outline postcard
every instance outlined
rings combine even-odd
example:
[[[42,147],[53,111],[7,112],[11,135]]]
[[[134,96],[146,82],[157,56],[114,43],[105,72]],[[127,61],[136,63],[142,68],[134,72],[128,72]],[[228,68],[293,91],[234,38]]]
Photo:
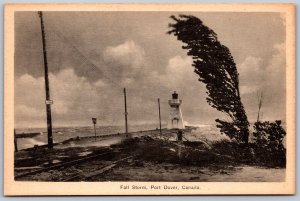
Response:
[[[295,102],[295,4],[211,4],[189,3],[159,4],[85,4],[6,4],[5,8],[4,131],[4,193],[8,196],[41,195],[203,195],[248,194],[295,194]]]

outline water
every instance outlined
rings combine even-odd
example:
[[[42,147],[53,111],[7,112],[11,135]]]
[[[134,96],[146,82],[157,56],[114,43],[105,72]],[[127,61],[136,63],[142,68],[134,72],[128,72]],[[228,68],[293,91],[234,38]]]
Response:
[[[77,137],[77,136],[81,137],[88,136],[95,136],[94,129],[91,125],[90,127],[67,127],[53,128],[53,139],[54,143],[61,142],[68,139]],[[24,129],[16,129],[16,133],[18,134],[25,133],[42,133],[32,138],[18,138],[17,140],[18,144],[18,148],[19,150],[33,147],[35,145],[43,145],[47,144],[47,132],[46,128],[28,128]],[[98,136],[119,133],[124,133],[124,126],[96,126],[96,133]],[[152,125],[149,124],[145,125],[140,125],[130,126],[129,128],[129,132],[132,132],[144,130],[150,130],[155,129],[158,127],[156,125]]]
[[[201,140],[208,141],[216,141],[224,139],[229,139],[229,137],[225,135],[220,133],[219,129],[214,125],[196,125],[199,127],[184,135],[188,140],[193,141]],[[88,136],[94,136],[94,129],[91,125],[90,127],[69,127],[53,128],[53,138],[54,142],[61,142],[68,139],[77,137],[77,136],[81,137]],[[33,147],[35,145],[45,145],[47,142],[47,132],[45,128],[32,128],[28,129],[16,129],[17,134],[26,133],[37,132],[42,134],[32,138],[18,138],[18,149],[24,149]],[[124,126],[96,126],[96,132],[98,136],[119,133],[124,133]],[[157,125],[153,124],[147,124],[143,125],[131,125],[129,128],[129,132],[131,132],[157,129]],[[251,132],[252,126],[250,126],[250,142],[252,137]],[[101,146],[106,144],[105,142],[101,142]],[[107,142],[107,146],[112,143]],[[167,127],[163,124],[163,128]],[[284,146],[285,144],[285,137],[284,139]]]

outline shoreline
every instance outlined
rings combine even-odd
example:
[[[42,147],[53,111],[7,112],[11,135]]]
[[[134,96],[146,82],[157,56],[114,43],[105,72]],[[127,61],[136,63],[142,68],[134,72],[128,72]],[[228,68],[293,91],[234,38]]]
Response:
[[[55,147],[62,147],[64,148],[68,146],[68,145],[72,147],[76,146],[89,146],[92,142],[93,144],[94,139],[97,141],[108,140],[116,138],[120,138],[125,137],[126,133],[111,133],[113,134],[95,135],[97,136],[92,135],[88,136],[83,136],[77,135],[76,137],[72,137],[62,141],[58,142],[54,142],[53,145]],[[152,129],[150,130],[145,130],[129,132],[128,134],[132,137],[148,135],[152,136],[154,135],[158,135],[159,133],[159,129]],[[37,144],[32,147],[21,149],[18,150],[20,151],[29,151],[33,149],[33,150],[41,148],[47,148],[47,143],[40,145]],[[173,132],[171,131],[170,131],[165,128],[162,129],[163,135],[167,135]],[[110,145],[109,143],[106,145]]]
[[[247,181],[251,182],[259,181],[272,182],[284,180],[285,168],[272,168],[253,164],[249,165],[239,162],[234,159],[221,154],[214,154],[214,151],[210,150],[201,142],[191,142],[185,141],[181,145],[176,143],[176,141],[168,141],[175,136],[170,134],[168,140],[159,138],[153,131],[152,135],[146,132],[141,137],[137,131],[136,135],[128,139],[121,135],[120,142],[114,143],[108,146],[98,146],[103,140],[95,141],[91,138],[86,138],[90,143],[83,142],[79,139],[74,146],[57,146],[50,150],[40,147],[15,153],[15,174],[17,181],[182,181],[186,182],[217,181]],[[17,176],[31,172],[40,172],[19,178]],[[82,144],[86,146],[80,146],[80,140]]]

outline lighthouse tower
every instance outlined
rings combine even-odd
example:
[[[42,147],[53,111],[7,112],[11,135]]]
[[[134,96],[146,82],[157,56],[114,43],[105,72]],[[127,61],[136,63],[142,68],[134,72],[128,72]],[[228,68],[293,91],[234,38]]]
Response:
[[[170,112],[169,117],[168,124],[167,128],[170,129],[184,129],[185,127],[184,125],[181,111],[180,106],[182,102],[182,100],[178,99],[178,95],[175,90],[174,93],[172,95],[172,99],[168,101],[168,102],[170,106]]]

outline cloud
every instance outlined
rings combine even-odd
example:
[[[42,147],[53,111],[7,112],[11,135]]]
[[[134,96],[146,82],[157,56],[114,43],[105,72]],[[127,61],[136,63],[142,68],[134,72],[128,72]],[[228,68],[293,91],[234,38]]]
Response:
[[[272,52],[271,58],[266,58],[264,59],[250,56],[245,59],[244,62],[239,65],[238,69],[240,74],[241,86],[253,87],[253,85],[263,87],[269,86],[270,87],[276,85],[282,85],[283,80],[285,76],[284,77],[285,71],[285,44],[276,44],[270,52]]]
[[[123,43],[116,46],[110,46],[106,47],[103,53],[103,58],[106,65],[101,70],[105,71],[106,74],[114,79],[119,80],[122,82],[126,83],[130,82],[128,79],[135,77],[139,72],[144,64],[145,55],[145,51],[142,47],[138,45],[132,40],[128,40]]]
[[[160,96],[162,102],[166,102],[170,99],[172,91],[176,91],[179,93],[179,97],[183,100],[182,107],[182,111],[184,120],[189,122],[196,123],[201,123],[214,122],[215,114],[219,112],[209,106],[206,101],[206,89],[204,84],[198,81],[199,77],[194,71],[194,67],[192,65],[192,58],[188,56],[174,55],[167,60],[167,65],[160,68],[164,69],[160,72],[156,71],[151,71],[146,79],[148,84],[147,86],[151,86],[151,92],[155,90],[155,95]],[[162,107],[166,110],[162,112],[165,114],[165,119],[169,118],[168,117],[169,111],[169,107],[167,103]],[[206,114],[204,119],[203,114]]]
[[[53,126],[62,125],[86,125],[90,123],[90,118],[94,116],[99,118],[101,124],[123,124],[123,115],[124,105],[122,88],[116,87],[115,89],[111,83],[105,79],[100,79],[93,82],[84,77],[78,76],[74,70],[70,68],[63,68],[56,74],[49,73],[51,98],[55,102],[52,106]],[[184,107],[190,116],[197,115],[196,109],[189,111],[190,104],[201,110],[210,107],[206,105],[200,107],[205,101],[205,97],[203,97],[197,76],[193,71],[190,57],[175,55],[169,59],[162,73],[147,69],[147,73],[137,79],[130,77],[122,77],[122,85],[130,84],[127,89],[128,109],[130,113],[129,120],[135,124],[143,121],[156,122],[156,112],[152,112],[157,110],[156,97],[160,97],[162,102],[162,110],[163,120],[168,118],[168,106],[166,102],[173,90],[177,90],[184,101]],[[16,79],[16,94],[15,105],[19,106],[18,111],[23,110],[22,113],[16,113],[16,122],[23,125],[27,122],[23,119],[37,118],[35,124],[45,125],[45,100],[44,77],[35,78],[31,75],[25,74]],[[198,91],[196,96],[201,96],[198,98],[192,99],[188,97]]]
[[[94,86],[99,87],[106,87],[108,84],[102,80],[100,79],[98,80],[94,83]]]
[[[238,66],[238,71],[240,75],[239,77],[240,81],[240,90],[241,94],[246,94],[255,92],[259,89],[261,82],[262,78],[263,80],[262,71],[264,70],[262,66],[262,59],[257,57],[249,56],[239,65]]]
[[[285,44],[275,44],[274,47],[274,53],[271,58],[266,68],[266,72],[265,81],[262,87],[262,90],[265,91],[265,113],[272,117],[274,119],[280,119],[285,120],[286,102],[286,59],[285,55],[286,53]]]
[[[216,116],[221,117],[221,113],[211,108],[206,102],[205,85],[198,81],[198,75],[194,73],[191,57],[175,55],[166,60],[166,65],[157,70],[147,66],[145,58],[143,58],[145,63],[141,72],[137,71],[134,77],[130,72],[138,68],[137,63],[142,62],[123,60],[121,55],[139,54],[142,52],[134,42],[127,41],[115,47],[109,47],[106,53],[113,62],[105,67],[111,79],[128,89],[128,109],[130,113],[129,119],[131,123],[148,122],[156,122],[156,97],[161,97],[163,119],[167,119],[169,111],[167,101],[174,90],[178,91],[181,99],[183,99],[182,109],[185,120],[189,122],[214,122]],[[57,74],[49,73],[51,97],[54,101],[52,112],[54,126],[63,125],[90,125],[90,117],[98,117],[101,124],[123,124],[123,118],[122,113],[124,108],[122,88],[116,87],[106,79],[90,80],[86,77],[77,75],[73,68],[62,68]],[[285,109],[281,102],[285,102],[285,48],[283,44],[276,44],[273,53],[267,62],[260,58],[249,56],[237,67],[240,74],[240,88],[244,105],[250,120],[256,117],[257,98],[256,93],[260,91],[264,91],[264,98],[263,109],[265,118],[268,119],[272,116],[277,119],[282,119]],[[15,116],[17,125],[31,124],[45,126],[46,119],[45,110],[45,100],[44,77],[34,77],[28,74],[15,78]],[[127,65],[123,70],[128,72],[119,71],[113,64],[120,62]]]
[[[182,89],[190,87],[188,83],[196,83],[197,81],[197,76],[194,72],[194,70],[192,66],[192,61],[191,57],[185,56],[185,57],[178,55],[171,57],[168,61],[167,66],[163,69],[165,69],[163,73],[160,73],[156,71],[151,72],[149,76],[151,77],[152,82],[157,82],[162,86],[166,87],[172,90],[180,89],[184,90]]]
[[[257,93],[263,93],[263,105],[262,109],[266,120],[285,119],[285,69],[286,65],[285,60],[285,44],[283,43],[281,44],[275,44],[270,51],[272,53],[270,57],[265,59],[250,56],[245,59],[238,67],[240,75],[240,89],[242,97],[243,102],[247,111],[248,117],[253,120],[257,114]]]
[[[243,63],[241,63],[238,67],[239,69],[242,74],[241,76],[245,76],[245,77],[249,76],[249,74],[257,73],[261,71],[262,69],[261,65],[262,61],[262,59],[256,57],[250,56],[246,58]]]
[[[62,124],[66,125],[71,124],[90,125],[90,116],[96,116],[101,118],[101,123],[123,123],[123,95],[122,88],[126,86],[128,97],[129,121],[133,122],[140,120],[157,120],[157,97],[161,98],[163,119],[167,119],[168,113],[168,106],[167,101],[173,90],[177,90],[183,100],[182,109],[185,120],[191,123],[213,122],[222,115],[216,110],[211,108],[206,101],[205,85],[198,81],[198,75],[193,72],[191,57],[186,56],[186,50],[181,48],[182,43],[174,37],[165,34],[168,28],[166,24],[170,23],[169,13],[160,12],[156,13],[150,12],[141,13],[137,12],[120,13],[100,12],[91,13],[81,12],[50,12],[45,17],[47,24],[48,61],[49,65],[51,96],[55,103],[52,105],[54,125]],[[265,91],[264,116],[276,116],[280,117],[279,110],[286,111],[280,107],[285,105],[284,77],[285,59],[285,27],[278,13],[189,13],[198,17],[217,33],[221,42],[229,48],[237,64],[240,75],[240,84],[242,95],[242,100],[248,112],[256,111],[256,89]],[[45,99],[41,40],[39,22],[35,12],[17,12],[16,16],[15,65],[15,105],[17,122],[34,119],[36,115],[37,122],[41,119],[36,110],[45,116]],[[56,30],[63,35],[66,41],[52,32]],[[25,111],[23,117],[19,117],[21,110]],[[45,118],[41,123],[45,127]]]
[[[17,117],[28,118],[28,114],[29,115],[34,118],[42,118],[46,115],[44,115],[36,108],[25,105],[19,105],[15,107],[15,113],[19,116]]]
[[[83,119],[83,122],[91,116],[96,116],[100,114],[99,103],[105,102],[107,97],[103,95],[99,96],[103,88],[107,86],[103,80],[99,80],[94,83],[89,82],[85,77],[80,77],[75,74],[74,69],[67,68],[60,71],[55,75],[50,73],[49,77],[50,83],[50,91],[51,99],[55,102],[52,106],[52,114],[55,123],[60,125],[62,120],[63,120],[62,124],[67,123],[71,124],[74,121]],[[38,119],[41,125],[45,122],[45,99],[44,78],[42,77],[35,78],[30,75],[26,74],[16,79],[15,87],[16,91],[15,102],[16,110],[15,114],[17,122],[21,122],[25,119],[29,119],[33,118]]]
[[[284,78],[286,76],[282,76],[285,74],[285,68],[286,64],[285,57],[286,51],[285,44],[283,43],[280,44],[276,44],[274,45],[274,49],[273,51],[274,53],[271,58],[269,64],[266,69],[268,74],[272,77],[271,81],[275,81],[275,83],[278,83],[278,80],[275,79],[280,78],[281,82],[283,77]]]
[[[173,76],[175,80],[186,76],[190,77],[194,74],[192,65],[192,61],[191,57],[185,56],[187,57],[183,57],[179,55],[178,55],[169,59],[168,64],[166,68],[166,74],[171,75],[172,78]]]
[[[251,86],[247,85],[249,86],[242,85],[241,87],[240,85],[240,92],[242,95],[247,94],[257,93],[259,90],[259,86],[255,85]]]
[[[285,44],[276,44],[271,51],[273,53],[270,58],[266,58],[264,59],[256,57],[250,56],[245,59],[239,66],[238,64],[238,69],[240,76],[241,94],[250,93],[254,92],[254,89],[258,89],[263,90],[266,86],[267,88],[271,87],[276,88],[284,84],[285,64]]]
[[[121,63],[123,65],[129,66],[133,68],[139,68],[143,60],[145,53],[144,49],[137,45],[134,41],[130,40],[126,41],[122,44],[115,46],[108,46],[104,51],[104,56],[105,60],[111,61],[117,61]]]

